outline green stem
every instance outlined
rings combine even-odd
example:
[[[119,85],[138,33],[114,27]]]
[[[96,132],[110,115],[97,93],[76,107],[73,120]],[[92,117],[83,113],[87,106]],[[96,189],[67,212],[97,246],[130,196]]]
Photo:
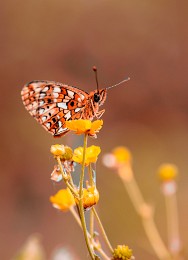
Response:
[[[109,241],[105,231],[103,227],[102,222],[101,222],[99,217],[94,207],[92,207],[92,210],[97,220],[103,236],[106,243],[112,253],[114,252],[114,251]]]
[[[89,237],[88,237],[86,224],[84,211],[83,202],[83,185],[84,181],[85,163],[86,156],[87,140],[87,134],[85,134],[84,138],[83,155],[82,166],[80,179],[79,190],[79,206],[80,218],[82,226],[85,239],[86,243],[91,259],[95,260],[95,257],[93,253],[93,251],[90,245]]]

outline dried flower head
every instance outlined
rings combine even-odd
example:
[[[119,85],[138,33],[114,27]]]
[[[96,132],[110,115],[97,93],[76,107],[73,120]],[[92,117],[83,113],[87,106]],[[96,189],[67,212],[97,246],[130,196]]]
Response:
[[[114,249],[113,256],[112,260],[129,260],[134,259],[133,255],[132,254],[132,250],[128,248],[130,247],[123,245],[118,245],[117,248]]]
[[[56,182],[60,182],[61,181],[63,177],[62,178],[62,174],[60,170],[58,165],[55,165],[54,168],[53,172],[51,174],[51,180],[55,181]]]
[[[85,161],[85,166],[87,166],[91,163],[95,163],[97,160],[99,153],[100,155],[101,150],[99,146],[96,146],[92,145],[92,146],[86,148]],[[83,147],[79,147],[75,149],[74,152],[72,159],[73,161],[78,163],[81,164],[82,164],[83,160]]]
[[[103,123],[103,121],[101,120],[97,120],[93,122],[92,122],[89,120],[80,119],[78,120],[74,120],[66,121],[66,127],[70,130],[74,131],[76,135],[77,134],[88,134],[88,135],[96,138],[96,132],[97,134],[102,127]]]
[[[71,206],[75,205],[75,201],[74,197],[68,188],[66,189],[62,189],[58,191],[55,195],[50,197],[50,202],[52,203],[53,207],[54,207],[63,211],[65,211],[69,210]]]

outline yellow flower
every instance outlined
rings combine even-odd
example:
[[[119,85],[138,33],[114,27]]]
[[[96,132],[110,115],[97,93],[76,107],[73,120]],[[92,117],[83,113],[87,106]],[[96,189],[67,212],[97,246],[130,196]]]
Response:
[[[170,181],[175,180],[178,174],[178,169],[176,165],[172,164],[163,164],[159,167],[158,172],[158,173],[160,180],[165,182],[166,181]]]
[[[96,138],[96,132],[97,134],[102,127],[103,123],[103,121],[101,120],[97,120],[93,122],[92,122],[89,120],[80,119],[78,120],[71,120],[66,122],[66,127],[70,130],[75,131],[75,133],[79,135],[80,134],[88,134],[88,135]]]
[[[55,157],[60,157],[61,160],[69,160],[71,159],[73,155],[73,151],[72,150],[70,147],[58,144],[54,145],[52,145],[50,150],[51,152],[54,156]]]
[[[95,163],[97,160],[99,153],[100,155],[101,150],[99,146],[95,146],[93,145],[91,146],[86,148],[85,161],[85,166],[89,165],[91,163]],[[83,160],[83,147],[79,147],[75,149],[74,152],[72,159],[73,161],[78,163],[81,164],[82,164]]]
[[[128,248],[130,247],[123,245],[118,245],[116,249],[114,249],[113,256],[112,260],[129,260],[134,259],[133,255],[132,254],[132,250]]]
[[[106,167],[113,168],[118,168],[123,165],[128,164],[130,165],[132,161],[132,157],[131,153],[126,147],[120,146],[121,147],[116,147],[112,152],[104,155],[103,158],[103,162]]]
[[[68,188],[66,189],[62,189],[58,191],[55,195],[50,197],[50,202],[52,203],[53,207],[54,207],[63,211],[68,211],[71,206],[75,205],[75,201],[74,197]]]
[[[90,208],[94,205],[99,201],[99,193],[95,186],[90,186],[86,188],[83,188],[83,205],[84,209],[86,209]],[[76,202],[78,203],[78,201],[76,198]]]
[[[117,163],[126,163],[131,162],[132,158],[132,156],[130,152],[126,147],[120,146],[121,147],[116,147],[112,152],[112,153],[115,157]]]

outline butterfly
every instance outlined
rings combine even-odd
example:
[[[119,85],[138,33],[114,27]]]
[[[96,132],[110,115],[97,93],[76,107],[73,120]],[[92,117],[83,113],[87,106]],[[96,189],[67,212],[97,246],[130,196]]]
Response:
[[[71,120],[83,119],[87,119],[92,121],[94,117],[99,118],[102,116],[105,111],[104,109],[99,111],[99,107],[103,105],[106,99],[107,93],[107,89],[118,85],[130,79],[129,78],[124,80],[113,86],[107,88],[99,89],[98,86],[97,74],[96,73],[97,89],[89,93],[86,92],[76,87],[52,81],[38,80],[32,81],[25,85],[22,90],[21,93],[22,100],[25,107],[34,118],[50,133],[55,137],[60,137],[64,135],[69,131],[65,125],[66,121]]]

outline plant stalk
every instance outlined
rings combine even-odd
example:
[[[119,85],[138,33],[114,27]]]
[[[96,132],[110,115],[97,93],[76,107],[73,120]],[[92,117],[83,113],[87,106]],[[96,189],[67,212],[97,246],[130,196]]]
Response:
[[[110,243],[110,241],[109,241],[105,231],[103,227],[102,222],[101,222],[99,217],[94,207],[92,207],[92,210],[95,216],[100,228],[105,241],[111,252],[113,253],[114,250],[113,249]]]
[[[95,259],[94,253],[90,245],[90,242],[88,237],[86,224],[84,211],[83,204],[83,185],[84,181],[85,163],[86,156],[87,140],[87,134],[85,134],[84,137],[83,155],[83,156],[81,172],[79,187],[79,206],[80,218],[84,235],[84,236],[86,243],[91,259]]]

